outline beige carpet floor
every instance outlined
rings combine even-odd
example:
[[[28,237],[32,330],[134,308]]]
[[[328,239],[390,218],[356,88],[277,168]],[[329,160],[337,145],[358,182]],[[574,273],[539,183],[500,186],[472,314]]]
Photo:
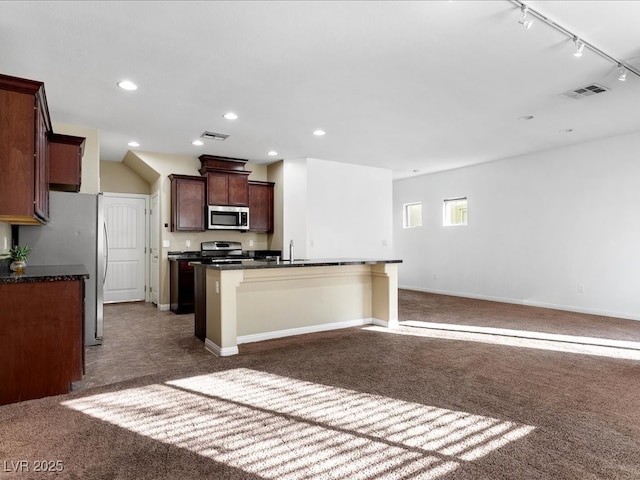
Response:
[[[207,358],[161,373],[63,395],[0,407],[0,479],[55,478],[88,479],[358,479],[636,479],[640,479],[640,326],[638,322],[402,291],[400,314],[403,325],[395,331],[375,327],[355,328],[243,346],[238,357]],[[35,472],[43,460],[58,473]]]

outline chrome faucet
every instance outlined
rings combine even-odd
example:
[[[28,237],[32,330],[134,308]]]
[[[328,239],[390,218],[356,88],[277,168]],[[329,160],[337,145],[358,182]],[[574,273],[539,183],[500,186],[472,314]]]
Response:
[[[290,239],[289,250],[289,258],[290,262],[293,262],[294,260],[294,243],[293,238],[291,241]]]

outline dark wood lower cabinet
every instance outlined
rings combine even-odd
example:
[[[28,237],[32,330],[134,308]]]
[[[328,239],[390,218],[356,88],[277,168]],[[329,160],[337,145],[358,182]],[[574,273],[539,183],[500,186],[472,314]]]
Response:
[[[190,260],[170,260],[170,310],[177,314],[181,314],[194,313],[194,268],[188,264]]]
[[[67,280],[0,284],[0,297],[2,304],[0,311],[0,405],[53,395],[69,393],[72,382],[82,380],[84,365],[84,280]]]

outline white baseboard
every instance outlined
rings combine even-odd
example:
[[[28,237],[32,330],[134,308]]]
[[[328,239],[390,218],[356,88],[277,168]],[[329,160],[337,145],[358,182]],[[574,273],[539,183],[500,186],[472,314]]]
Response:
[[[158,310],[163,311],[169,311],[170,309],[170,304],[157,304],[157,306]]]
[[[369,325],[375,325],[385,327],[393,327],[393,322],[388,322],[374,318],[364,318],[353,320],[345,321],[302,327],[261,333],[241,336],[237,337],[237,344],[250,343],[291,336],[341,329]],[[394,325],[397,326],[397,320]]]
[[[235,355],[239,353],[237,346],[233,347],[222,348],[217,345],[207,338],[205,340],[205,349],[211,353],[219,357]]]
[[[374,325],[389,328],[397,328],[399,325],[397,320],[389,322],[375,318],[364,318],[359,319],[332,323],[267,332],[242,336],[237,337],[237,344],[251,343],[291,336],[355,327],[369,325]],[[211,353],[219,357],[235,355],[239,353],[238,346],[232,347],[222,348],[209,339],[205,337],[205,349]]]
[[[399,289],[418,291],[429,293],[467,298],[528,306],[580,313],[632,320],[640,320],[640,315],[628,313],[586,308],[542,302],[520,299],[515,299],[492,296],[474,294],[461,292],[432,289],[427,289],[413,286],[399,285]]]

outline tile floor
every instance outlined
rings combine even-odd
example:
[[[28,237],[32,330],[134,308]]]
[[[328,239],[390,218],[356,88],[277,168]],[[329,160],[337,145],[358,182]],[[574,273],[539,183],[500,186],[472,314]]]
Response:
[[[154,304],[140,302],[116,304],[104,304],[104,340],[102,345],[86,347],[85,375],[78,387],[82,389],[100,385],[104,385],[159,372],[167,369],[191,365],[197,362],[211,359],[212,354],[205,350],[203,342],[194,336],[194,314],[177,315],[168,311],[159,311]]]

